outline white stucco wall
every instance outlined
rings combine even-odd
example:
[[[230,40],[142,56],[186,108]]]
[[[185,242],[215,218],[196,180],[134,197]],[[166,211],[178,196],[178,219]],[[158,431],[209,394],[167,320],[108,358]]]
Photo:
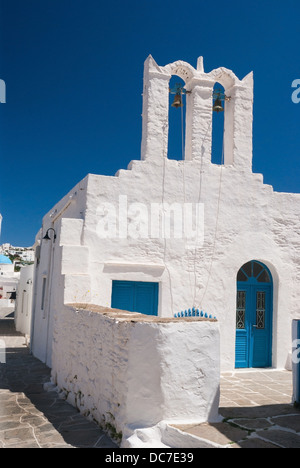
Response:
[[[87,295],[93,303],[110,307],[112,280],[151,281],[159,282],[159,315],[163,317],[171,316],[176,312],[195,306],[217,316],[221,326],[222,370],[234,368],[235,350],[236,275],[241,266],[252,259],[260,261],[268,266],[273,276],[273,366],[281,368],[286,366],[291,344],[291,321],[299,312],[299,290],[298,286],[299,268],[299,258],[295,253],[299,247],[300,195],[275,193],[271,187],[263,184],[261,174],[240,173],[233,167],[222,167],[211,165],[201,174],[201,162],[193,161],[184,163],[166,160],[160,164],[134,162],[130,171],[121,173],[114,179],[90,175],[88,189],[93,195],[86,200],[88,208],[81,243],[89,249],[90,261],[84,271],[82,296]],[[149,208],[151,202],[159,202],[163,199],[168,203],[198,200],[200,190],[204,211],[204,244],[198,245],[184,239],[102,239],[97,232],[99,205],[108,201],[118,207],[120,194],[127,194],[129,204],[137,200]],[[76,296],[74,281],[66,293],[68,299]],[[137,209],[135,220],[140,217]]]
[[[182,61],[160,68],[151,57],[146,61],[143,100],[143,127],[141,159],[130,163],[127,170],[121,170],[113,177],[89,174],[43,218],[42,238],[49,227],[55,228],[57,237],[54,241],[41,241],[41,258],[37,268],[34,353],[51,366],[53,317],[61,312],[62,304],[72,302],[89,302],[106,307],[111,305],[112,280],[154,281],[159,283],[159,317],[172,317],[174,313],[194,306],[216,316],[220,324],[221,342],[221,370],[233,370],[235,363],[236,301],[236,275],[242,265],[251,260],[261,261],[271,270],[273,281],[273,316],[272,367],[285,368],[291,349],[291,320],[300,316],[299,304],[300,296],[299,284],[300,268],[299,254],[300,238],[300,194],[276,193],[272,187],[263,183],[263,175],[252,173],[252,116],[253,80],[251,72],[241,81],[229,70],[221,68],[205,74],[200,59],[196,70]],[[186,160],[174,161],[167,158],[168,112],[168,80],[172,74],[177,74],[185,80],[186,86],[192,92],[187,97],[187,125]],[[194,238],[157,235],[151,228],[153,204],[160,205],[160,221],[167,219],[167,208],[175,203],[182,207],[187,204],[200,205],[203,209],[204,217]],[[220,166],[211,163],[212,88],[216,81],[221,83],[231,98],[225,105],[225,118],[224,165]],[[47,277],[46,309],[41,312],[42,278]],[[103,230],[104,224],[112,230],[107,236]],[[116,227],[115,235],[110,235]]]
[[[32,303],[32,297],[34,273],[34,265],[29,265],[21,268],[20,273],[20,278],[17,291],[17,298],[15,304],[15,311],[14,315],[16,330],[24,334],[29,338],[31,330]]]
[[[54,315],[59,311],[64,302],[65,286],[66,281],[66,294],[71,295],[72,301],[76,300],[77,291],[76,282],[71,281],[73,275],[67,276],[68,263],[61,244],[80,244],[81,232],[86,206],[86,191],[87,177],[81,181],[48,213],[43,217],[43,225],[36,237],[35,246],[36,257],[32,315],[31,350],[36,357],[51,367],[52,351],[53,323]],[[80,276],[80,258],[76,264],[72,252],[69,261],[74,267],[73,276]],[[67,228],[68,217],[75,219],[75,227]],[[43,239],[49,228],[49,240]],[[60,227],[63,221],[67,224],[64,230]],[[71,282],[70,288],[67,287]],[[54,231],[56,236],[54,240]]]
[[[104,428],[114,428],[114,432],[123,434],[123,444],[130,437],[135,429],[154,426],[162,421],[188,423],[218,420],[219,386],[219,329],[217,321],[201,319],[159,319],[138,314],[93,306],[86,304],[83,309],[81,305],[64,307],[56,317],[54,327],[54,343],[52,363],[52,381],[82,413],[98,421]]]

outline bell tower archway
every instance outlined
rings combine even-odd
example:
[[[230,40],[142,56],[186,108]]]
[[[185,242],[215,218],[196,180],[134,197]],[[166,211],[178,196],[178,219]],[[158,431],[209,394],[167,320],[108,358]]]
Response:
[[[244,171],[252,169],[252,119],[253,97],[253,80],[252,73],[248,74],[243,80],[239,80],[232,71],[222,67],[208,73],[204,72],[202,56],[198,60],[196,69],[186,62],[178,61],[162,67],[158,65],[150,55],[145,62],[144,71],[142,140],[141,149],[141,160],[158,160],[168,157],[169,111],[169,82],[173,75],[179,76],[185,82],[186,98],[186,118],[184,159],[188,161],[199,158],[205,164],[211,163],[213,90],[215,83],[219,82],[224,88],[226,95],[231,98],[226,104],[224,112],[224,165],[233,165]]]

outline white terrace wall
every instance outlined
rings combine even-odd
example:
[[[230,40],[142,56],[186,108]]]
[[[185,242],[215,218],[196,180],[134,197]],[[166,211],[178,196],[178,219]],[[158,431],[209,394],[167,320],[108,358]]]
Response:
[[[219,388],[219,329],[217,321],[198,318],[180,319],[163,319],[86,304],[84,309],[79,303],[77,306],[66,305],[55,318],[52,364],[52,382],[67,395],[67,400],[107,429],[113,430],[113,435],[123,433],[123,444],[134,429],[153,426],[161,421],[187,423],[195,423],[218,420]]]

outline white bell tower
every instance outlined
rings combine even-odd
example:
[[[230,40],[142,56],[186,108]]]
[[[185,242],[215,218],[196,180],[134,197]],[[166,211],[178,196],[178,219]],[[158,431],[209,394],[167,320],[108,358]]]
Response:
[[[196,69],[186,62],[178,61],[162,67],[158,66],[150,54],[144,64],[143,115],[141,160],[157,160],[168,157],[169,97],[169,82],[173,74],[178,76],[185,82],[186,98],[186,121],[185,160],[202,159],[203,164],[211,162],[212,133],[213,89],[216,81],[224,87],[225,93],[230,99],[225,101],[224,108],[224,165],[232,165],[243,171],[252,171],[252,131],[253,109],[253,73],[250,73],[240,81],[232,71],[222,67],[208,73],[204,72],[202,56],[198,58]]]

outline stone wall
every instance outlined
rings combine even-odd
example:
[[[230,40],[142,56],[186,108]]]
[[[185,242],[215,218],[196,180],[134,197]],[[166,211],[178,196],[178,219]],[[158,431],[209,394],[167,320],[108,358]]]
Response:
[[[95,420],[115,437],[123,440],[124,445],[134,429],[154,426],[162,421],[188,423],[218,420],[219,388],[219,329],[217,320],[196,318],[164,319],[89,305],[65,305],[65,307],[55,318],[52,363],[52,381],[65,395],[70,403],[77,407],[85,415]]]

